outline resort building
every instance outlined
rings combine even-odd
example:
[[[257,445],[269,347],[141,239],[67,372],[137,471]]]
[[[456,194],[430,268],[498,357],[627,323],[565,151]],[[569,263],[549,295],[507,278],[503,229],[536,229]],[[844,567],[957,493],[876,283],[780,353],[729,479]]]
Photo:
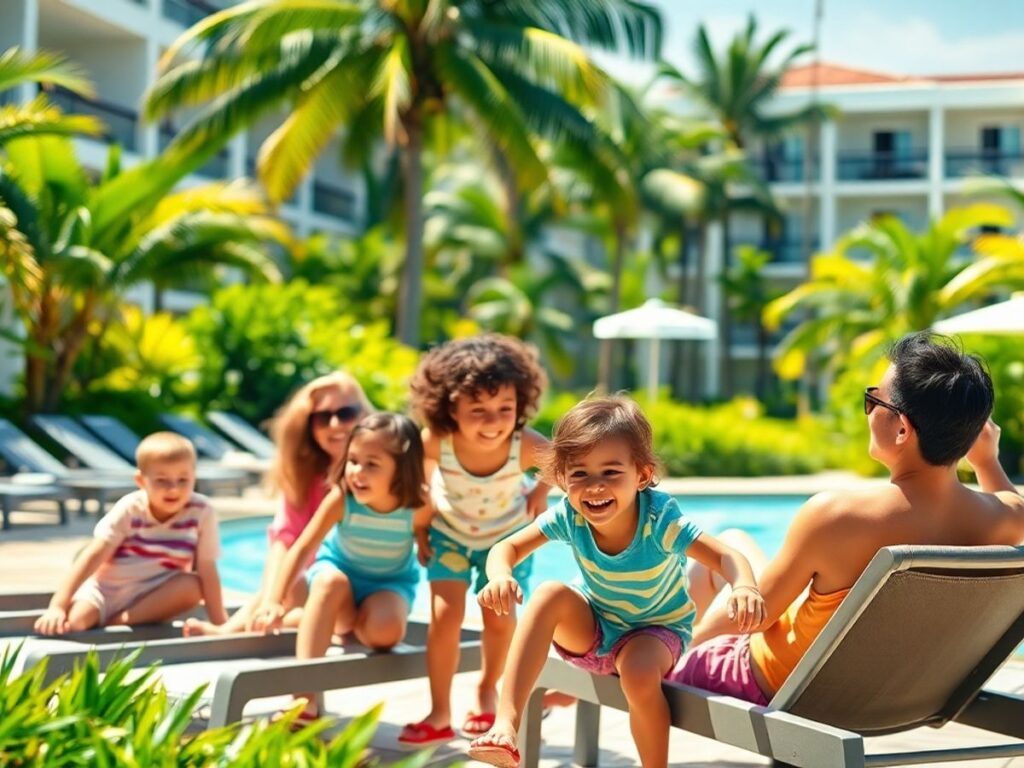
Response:
[[[774,287],[788,288],[807,277],[809,257],[864,220],[883,214],[894,214],[912,228],[919,229],[951,207],[979,200],[965,195],[965,179],[978,174],[999,175],[1024,185],[1024,73],[901,76],[824,63],[790,69],[784,78],[774,106],[786,113],[814,101],[834,107],[837,115],[816,128],[769,145],[753,143],[748,149],[754,167],[785,211],[782,230],[769,229],[757,215],[735,213],[729,224],[732,244],[754,244],[771,252],[773,257],[765,271]],[[736,391],[751,391],[757,352],[754,327],[735,323],[730,354]],[[721,292],[708,270],[707,293]],[[721,307],[721,297],[711,305]]]

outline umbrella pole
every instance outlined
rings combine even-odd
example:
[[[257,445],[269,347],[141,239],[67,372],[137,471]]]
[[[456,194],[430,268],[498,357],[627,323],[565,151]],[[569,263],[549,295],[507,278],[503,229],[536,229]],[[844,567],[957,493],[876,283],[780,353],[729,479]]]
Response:
[[[648,373],[647,379],[648,387],[647,393],[649,402],[652,404],[656,401],[658,390],[660,339],[656,338],[649,339],[649,350]]]

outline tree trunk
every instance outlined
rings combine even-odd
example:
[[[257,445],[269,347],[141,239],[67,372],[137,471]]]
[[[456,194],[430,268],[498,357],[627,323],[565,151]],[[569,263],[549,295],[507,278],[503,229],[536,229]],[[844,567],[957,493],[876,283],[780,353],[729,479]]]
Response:
[[[506,226],[507,250],[504,261],[498,265],[498,272],[500,276],[507,278],[509,274],[509,267],[519,264],[525,259],[525,247],[521,223],[521,214],[522,202],[516,177],[505,156],[495,147],[491,147],[492,160],[501,184],[503,196],[503,212]]]
[[[692,289],[692,305],[700,315],[704,315],[704,292],[706,283],[707,263],[706,249],[707,245],[707,225],[705,221],[701,221],[696,227],[695,245],[696,251],[695,274]],[[692,364],[690,368],[690,387],[695,396],[701,391],[700,374],[698,362],[701,356],[698,344],[694,342],[692,352]]]
[[[688,271],[690,260],[689,256],[694,244],[694,228],[688,226],[685,220],[681,223],[680,230],[681,239],[677,256],[677,263],[679,271],[676,286],[676,303],[682,307],[688,304],[688,292],[689,288]],[[686,391],[686,378],[685,373],[688,369],[689,348],[685,341],[677,341],[672,346],[672,352],[670,366],[672,372],[673,392],[676,397],[685,397]]]
[[[400,282],[396,320],[396,335],[401,342],[414,348],[418,347],[420,342],[420,314],[423,268],[423,232],[424,228],[422,198],[423,175],[422,160],[422,127],[419,113],[412,112],[403,122],[408,142],[402,158],[405,187],[404,192],[404,204],[406,220],[406,254]]]
[[[612,279],[609,307],[609,314],[613,314],[619,311],[622,277],[622,273],[627,245],[627,237],[625,225],[621,222],[614,222],[614,248],[611,273]],[[598,382],[597,389],[599,393],[606,393],[609,389],[611,382],[613,359],[612,339],[604,339],[600,341],[598,367]]]
[[[733,382],[731,352],[732,328],[731,311],[727,297],[722,298],[720,328],[722,343],[720,356],[721,370],[722,394],[726,400],[733,396]],[[722,217],[722,230],[723,260],[722,275],[729,274],[732,263],[730,226],[730,212],[727,205]]]
[[[755,392],[758,399],[763,403],[765,399],[768,377],[767,361],[768,335],[759,313],[755,319],[755,323],[757,338],[757,365],[755,387]]]

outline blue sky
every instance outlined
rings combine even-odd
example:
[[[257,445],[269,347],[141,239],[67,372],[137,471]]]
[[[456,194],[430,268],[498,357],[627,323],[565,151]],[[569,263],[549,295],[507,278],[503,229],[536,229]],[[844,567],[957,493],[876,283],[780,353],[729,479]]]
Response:
[[[936,74],[972,72],[1024,71],[1024,2],[1020,0],[823,0],[821,59],[863,68],[906,74]],[[754,12],[761,29],[772,30],[785,26],[794,32],[792,41],[811,41],[814,0],[653,0],[662,10],[668,26],[664,56],[677,65],[688,68],[694,31],[699,21],[704,23],[719,44],[742,27],[749,13]]]

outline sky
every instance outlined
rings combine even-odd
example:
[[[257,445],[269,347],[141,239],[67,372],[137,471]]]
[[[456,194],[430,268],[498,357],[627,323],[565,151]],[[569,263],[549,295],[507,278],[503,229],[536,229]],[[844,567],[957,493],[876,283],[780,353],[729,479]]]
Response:
[[[972,72],[1024,72],[1024,0],[822,0],[823,12],[820,57],[824,61],[897,74],[950,74]],[[691,48],[697,24],[703,22],[719,46],[745,25],[748,13],[755,13],[759,28],[768,32],[784,27],[793,31],[792,42],[811,42],[815,0],[651,0],[661,8],[667,25],[664,57],[685,71],[691,71]]]

